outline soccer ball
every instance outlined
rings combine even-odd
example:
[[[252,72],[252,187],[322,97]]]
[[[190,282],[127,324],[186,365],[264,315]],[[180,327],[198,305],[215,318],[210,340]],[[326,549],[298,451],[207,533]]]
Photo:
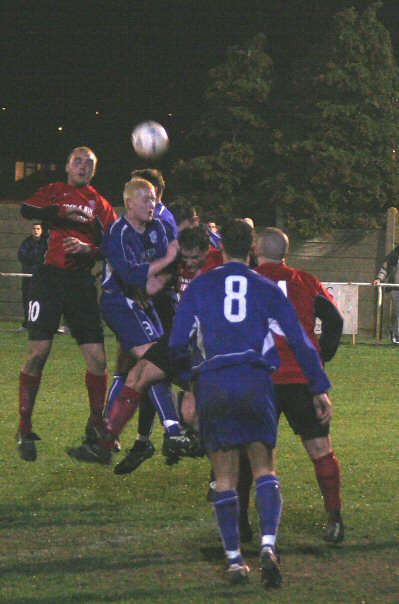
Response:
[[[131,138],[134,150],[140,157],[147,158],[155,158],[165,153],[169,145],[168,135],[162,125],[153,121],[147,121],[139,124],[135,127],[132,133]]]

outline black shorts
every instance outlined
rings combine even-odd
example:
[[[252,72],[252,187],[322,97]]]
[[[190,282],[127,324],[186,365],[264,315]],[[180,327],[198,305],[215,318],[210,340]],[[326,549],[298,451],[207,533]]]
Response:
[[[279,417],[283,413],[294,433],[299,435],[305,440],[310,440],[316,438],[327,436],[329,433],[329,426],[321,425],[317,417],[313,402],[313,395],[308,388],[308,384],[275,384],[275,390],[278,413]]]
[[[148,360],[164,372],[168,380],[173,381],[176,375],[176,367],[171,363],[168,347],[170,332],[166,332],[151,346],[141,358]]]
[[[51,339],[58,329],[63,314],[72,335],[79,344],[100,343],[104,341],[103,329],[98,305],[95,279],[91,273],[85,270],[72,271],[48,265],[42,265],[32,280],[32,285],[30,293],[29,310],[29,340],[42,340]]]

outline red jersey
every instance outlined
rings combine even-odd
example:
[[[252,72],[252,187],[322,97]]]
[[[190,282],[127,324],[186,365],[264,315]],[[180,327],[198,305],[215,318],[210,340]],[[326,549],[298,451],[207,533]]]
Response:
[[[318,296],[323,296],[335,305],[333,298],[315,276],[307,272],[288,267],[284,262],[278,263],[267,262],[254,269],[260,274],[276,282],[294,306],[305,331],[317,350],[320,351],[318,340],[314,332],[315,324],[315,301]],[[294,383],[307,383],[308,379],[304,375],[285,337],[278,325],[271,325],[281,360],[281,367],[271,375],[275,384]]]
[[[58,206],[67,209],[75,208],[86,215],[91,219],[89,223],[81,223],[61,218],[50,219],[48,249],[45,257],[44,264],[52,265],[62,268],[74,269],[79,268],[89,268],[88,264],[81,255],[67,254],[63,247],[63,240],[67,237],[75,237],[84,243],[89,244],[92,250],[91,259],[93,265],[93,260],[98,254],[98,241],[96,241],[99,226],[103,232],[117,219],[117,214],[107,200],[98,193],[92,186],[76,187],[67,183],[57,182],[43,187],[32,197],[23,203],[24,210],[27,218],[30,210],[44,210],[42,219],[46,220],[45,210],[53,206]],[[39,217],[39,213],[34,216]]]
[[[200,270],[195,273],[190,272],[183,267],[179,269],[177,282],[176,289],[180,298],[184,291],[188,286],[193,279],[198,275],[206,273],[215,268],[223,264],[223,256],[221,251],[216,249],[212,247],[209,251],[207,257],[205,265]]]

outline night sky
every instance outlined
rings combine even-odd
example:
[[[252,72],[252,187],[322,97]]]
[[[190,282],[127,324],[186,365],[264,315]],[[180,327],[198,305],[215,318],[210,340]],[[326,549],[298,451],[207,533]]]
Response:
[[[367,1],[305,0],[130,0],[30,1],[2,0],[1,65],[1,133],[0,168],[2,172],[17,160],[41,162],[63,162],[70,148],[82,144],[91,146],[99,156],[99,176],[117,172],[123,178],[132,168],[144,165],[135,155],[130,143],[130,133],[134,125],[144,119],[155,119],[165,126],[171,138],[171,150],[163,162],[166,166],[185,152],[184,133],[200,111],[207,74],[210,68],[223,61],[226,47],[240,44],[260,30],[267,35],[268,51],[279,71],[288,68],[292,60],[322,36],[333,13],[346,6],[366,7]],[[399,0],[386,0],[379,16],[391,33],[394,44],[398,50]]]

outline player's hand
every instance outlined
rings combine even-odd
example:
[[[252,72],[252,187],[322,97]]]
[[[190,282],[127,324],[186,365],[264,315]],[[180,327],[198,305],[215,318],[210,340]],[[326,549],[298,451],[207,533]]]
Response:
[[[87,244],[82,242],[78,239],[74,237],[67,237],[63,239],[63,247],[66,253],[72,254],[85,253],[90,253],[91,247]]]
[[[372,284],[375,286],[380,284],[381,282],[381,280],[379,279],[375,279]]]
[[[151,296],[156,294],[164,288],[167,283],[170,279],[170,275],[166,273],[158,273],[160,274],[150,276],[147,278],[146,289],[146,293]]]
[[[58,216],[61,218],[66,218],[74,222],[85,223],[89,223],[93,221],[93,218],[89,216],[82,211],[77,208],[64,206],[59,206]]]
[[[316,394],[313,398],[313,402],[318,420],[322,425],[327,425],[330,421],[332,417],[332,404],[326,392],[321,394]]]

